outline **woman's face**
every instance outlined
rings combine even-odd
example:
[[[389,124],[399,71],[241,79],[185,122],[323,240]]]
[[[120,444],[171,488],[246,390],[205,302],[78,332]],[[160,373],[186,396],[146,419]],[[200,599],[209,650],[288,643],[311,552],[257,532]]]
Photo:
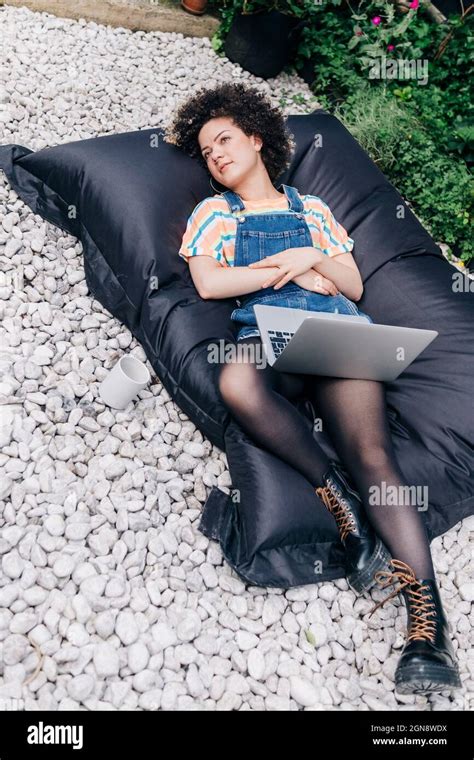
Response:
[[[201,129],[198,136],[198,140],[202,155],[213,178],[230,189],[238,187],[242,180],[249,177],[258,167],[261,160],[259,154],[263,140],[256,136],[248,136],[227,117],[212,118]]]

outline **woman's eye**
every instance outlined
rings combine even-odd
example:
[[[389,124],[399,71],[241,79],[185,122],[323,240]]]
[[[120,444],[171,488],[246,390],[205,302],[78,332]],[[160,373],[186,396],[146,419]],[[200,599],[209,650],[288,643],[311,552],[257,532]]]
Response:
[[[229,136],[225,136],[221,138],[221,143],[224,140],[231,139],[231,137]],[[204,159],[207,160],[209,157],[210,153],[208,152],[204,155]]]

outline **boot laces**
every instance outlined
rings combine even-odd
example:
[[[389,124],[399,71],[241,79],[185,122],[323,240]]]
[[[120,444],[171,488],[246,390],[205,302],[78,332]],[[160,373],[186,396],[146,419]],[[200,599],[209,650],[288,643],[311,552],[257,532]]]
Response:
[[[408,609],[410,628],[407,638],[409,640],[426,640],[433,642],[436,629],[436,621],[430,618],[436,615],[435,607],[434,603],[429,601],[429,594],[426,593],[429,587],[420,583],[416,578],[414,572],[410,566],[400,560],[392,559],[389,563],[396,569],[392,572],[383,570],[375,572],[374,577],[382,589],[399,581],[400,585],[389,595],[376,605],[371,611],[369,617],[380,607],[396,595],[405,590],[409,600]]]
[[[345,540],[346,536],[355,528],[354,520],[347,506],[344,502],[342,495],[337,489],[328,486],[316,488],[316,493],[328,510],[335,518],[341,536],[341,540]]]

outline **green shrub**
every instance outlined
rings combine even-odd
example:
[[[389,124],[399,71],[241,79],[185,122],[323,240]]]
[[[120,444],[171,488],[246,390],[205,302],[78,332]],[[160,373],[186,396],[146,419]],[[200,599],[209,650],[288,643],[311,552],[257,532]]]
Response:
[[[310,0],[281,0],[279,9],[310,20],[303,33],[295,64],[298,73],[310,61],[314,63],[315,78],[311,90],[323,107],[336,114],[404,197],[436,240],[446,243],[466,262],[474,258],[471,248],[473,192],[470,168],[473,164],[474,136],[472,85],[473,14],[463,19],[452,15],[447,25],[437,25],[430,20],[422,6],[406,14],[398,14],[388,0],[352,4],[336,0],[319,5]],[[428,62],[428,80],[425,85],[416,79],[374,79],[369,76],[370,68],[383,55],[391,59],[422,60]],[[221,25],[212,42],[215,51],[222,55],[223,42],[235,15],[243,9],[243,0],[224,0],[215,7],[221,18]],[[245,5],[249,13],[272,5],[268,0],[250,0]],[[374,15],[380,16],[380,23],[373,24]],[[442,42],[449,37],[444,53]]]
[[[366,85],[355,92],[334,112],[405,199],[409,201],[417,215],[435,240],[448,244],[454,253],[467,263],[472,257],[472,218],[474,195],[471,175],[464,163],[454,159],[438,145],[422,122],[402,103],[395,100],[386,87],[382,86],[376,88]]]

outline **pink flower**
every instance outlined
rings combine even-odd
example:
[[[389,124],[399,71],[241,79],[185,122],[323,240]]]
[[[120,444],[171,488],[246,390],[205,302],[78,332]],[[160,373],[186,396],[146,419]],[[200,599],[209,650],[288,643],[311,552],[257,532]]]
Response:
[[[380,16],[376,16],[371,19],[371,20],[374,25],[379,25],[381,22],[381,18]]]
[[[392,51],[395,47],[396,46],[392,44],[388,44],[390,45],[387,45],[387,50]]]
[[[409,7],[412,9],[417,9],[419,6],[419,0],[411,0],[413,1],[409,3]]]

